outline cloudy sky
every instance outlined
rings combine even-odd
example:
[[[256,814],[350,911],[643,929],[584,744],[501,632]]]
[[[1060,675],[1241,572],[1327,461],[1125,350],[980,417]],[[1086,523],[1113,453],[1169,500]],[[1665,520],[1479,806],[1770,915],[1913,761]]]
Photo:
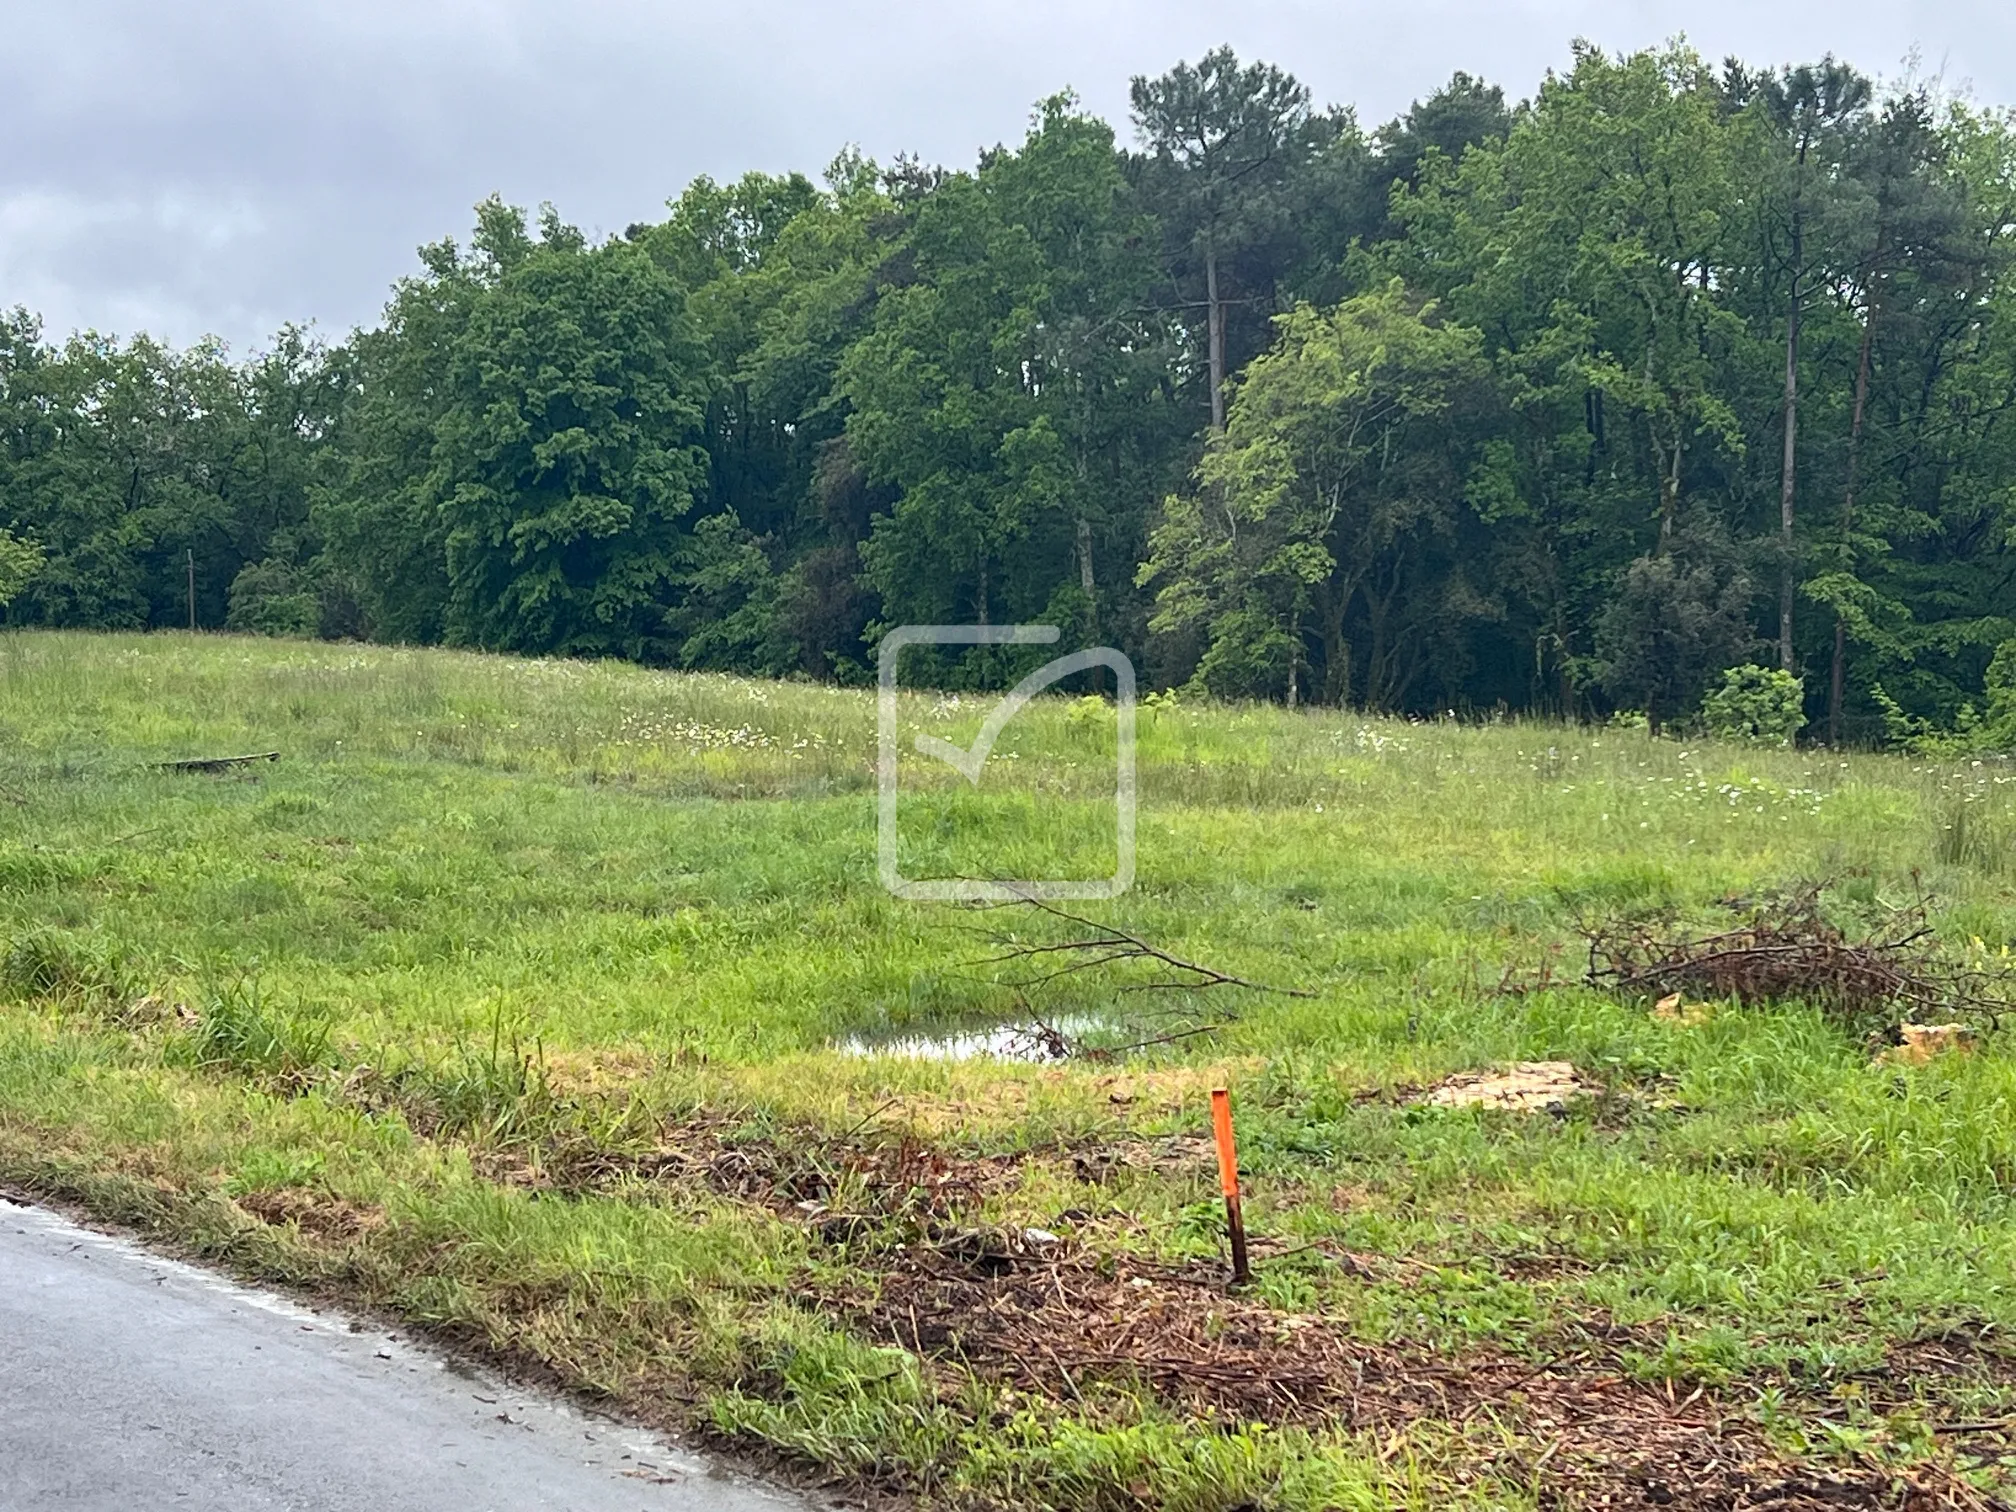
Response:
[[[213,332],[245,351],[286,320],[312,321],[330,337],[376,318],[391,279],[413,268],[415,245],[466,229],[471,204],[493,190],[527,205],[548,198],[583,228],[608,232],[650,216],[693,175],[821,167],[849,141],[885,161],[900,151],[964,165],[981,145],[1019,137],[1033,100],[1067,85],[1124,129],[1127,79],[1224,42],[1295,71],[1323,102],[1354,102],[1368,126],[1388,118],[1461,67],[1525,96],[1577,35],[1623,50],[1684,32],[1704,53],[1767,64],[1833,51],[1882,76],[1898,76],[1909,58],[1985,103],[2016,103],[2016,8],[2001,0],[1248,0],[978,0],[936,6],[909,0],[656,0],[0,0],[0,306],[27,304],[52,332],[149,330],[180,342]]]

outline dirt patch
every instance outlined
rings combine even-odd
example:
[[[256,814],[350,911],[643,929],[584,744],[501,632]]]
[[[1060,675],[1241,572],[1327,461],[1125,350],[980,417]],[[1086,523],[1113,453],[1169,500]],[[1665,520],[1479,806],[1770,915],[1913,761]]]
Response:
[[[112,1016],[120,1028],[138,1030],[161,1024],[170,1024],[183,1028],[193,1028],[198,1021],[198,1014],[185,1003],[178,1001],[172,1003],[158,994],[149,993],[137,999]]]
[[[1143,1257],[1086,1254],[1062,1240],[1046,1243],[1012,1232],[966,1231],[892,1255],[876,1289],[833,1299],[870,1335],[895,1341],[925,1358],[952,1360],[1049,1396],[1068,1399],[1088,1381],[1117,1378],[1151,1385],[1165,1400],[1272,1421],[1324,1418],[1366,1396],[1399,1389],[1407,1380],[1398,1355],[1358,1344],[1347,1351],[1321,1321],[1280,1313],[1259,1302],[1227,1295],[1219,1266],[1159,1264]]]
[[[976,1376],[1072,1411],[1097,1409],[1100,1394],[1139,1389],[1198,1420],[1339,1426],[1369,1435],[1395,1453],[1448,1441],[1458,1473],[1536,1484],[1544,1508],[1685,1506],[1719,1510],[1986,1507],[1987,1500],[1931,1462],[1902,1471],[1861,1464],[1814,1470],[1773,1451],[1736,1399],[1631,1380],[1609,1342],[1591,1337],[1545,1361],[1479,1349],[1445,1355],[1416,1344],[1367,1342],[1334,1317],[1280,1311],[1253,1296],[1228,1292],[1221,1268],[1090,1246],[1083,1233],[977,1226],[970,1217],[993,1195],[1016,1188],[1036,1154],[972,1155],[883,1129],[772,1128],[736,1115],[698,1113],[604,1144],[572,1125],[533,1144],[471,1152],[491,1179],[567,1192],[620,1191],[627,1182],[664,1182],[763,1207],[846,1258],[835,1279],[803,1300],[873,1341],[892,1343],[919,1356],[949,1402]],[[1207,1139],[1181,1136],[1111,1141],[1054,1156],[1086,1181],[1132,1172],[1209,1174],[1212,1158]],[[1593,1090],[1565,1063],[1542,1063],[1513,1088],[1477,1092],[1475,1105],[1546,1107]],[[1316,1256],[1356,1275],[1379,1270],[1379,1257]]]
[[[1448,1078],[1420,1099],[1421,1105],[1448,1108],[1479,1107],[1526,1112],[1538,1111],[1561,1112],[1577,1099],[1598,1096],[1603,1088],[1583,1078],[1571,1063],[1562,1061],[1517,1063],[1502,1070],[1465,1073]]]
[[[554,1095],[577,1098],[621,1096],[664,1067],[663,1059],[639,1051],[603,1047],[593,1051],[565,1050],[540,1047],[539,1064]]]
[[[732,1115],[700,1113],[656,1125],[645,1135],[602,1139],[585,1132],[596,1120],[559,1126],[538,1140],[470,1148],[471,1161],[484,1176],[510,1185],[571,1192],[614,1191],[628,1180],[694,1187],[799,1219],[815,1204],[830,1217],[955,1220],[998,1193],[1014,1189],[1033,1166],[1046,1163],[1090,1185],[1105,1184],[1130,1171],[1177,1179],[1208,1180],[1216,1170],[1215,1147],[1206,1135],[1120,1135],[1049,1148],[976,1155],[929,1138],[912,1126],[833,1132],[818,1127],[756,1128]]]
[[[1702,1002],[1686,1002],[1682,993],[1675,992],[1663,997],[1652,1008],[1652,1018],[1687,1028],[1701,1027],[1713,1018],[1713,1005]]]
[[[962,1080],[945,1093],[906,1092],[888,1099],[888,1119],[893,1123],[900,1122],[920,1136],[954,1137],[989,1127],[1012,1126],[1028,1116],[1033,1092],[1041,1089],[1039,1080],[1025,1077],[1004,1078],[975,1083]]]
[[[1963,1395],[2009,1402],[2016,1397],[2016,1343],[2004,1340],[1993,1328],[1959,1325],[1920,1339],[1891,1343],[1880,1368],[1854,1377],[1870,1401],[1888,1408],[1906,1405],[1930,1395],[1950,1400]],[[2016,1444],[2016,1419],[1996,1412],[1993,1428],[2007,1443]]]
[[[1164,1265],[1137,1257],[1081,1254],[1067,1241],[1032,1243],[1019,1234],[964,1234],[892,1256],[877,1285],[827,1299],[860,1331],[912,1352],[941,1370],[948,1393],[966,1371],[1066,1405],[1085,1404],[1106,1384],[1139,1385],[1201,1417],[1343,1426],[1382,1438],[1396,1450],[1407,1427],[1423,1423],[1445,1424],[1474,1447],[1462,1457],[1476,1469],[1540,1482],[1543,1506],[1829,1509],[1987,1506],[1987,1500],[1934,1465],[1899,1473],[1872,1467],[1808,1470],[1773,1453],[1751,1426],[1704,1390],[1684,1397],[1630,1380],[1585,1353],[1542,1364],[1485,1351],[1452,1356],[1356,1339],[1329,1319],[1280,1313],[1255,1300],[1227,1294],[1216,1266]]]
[[[299,1187],[285,1187],[241,1194],[233,1200],[237,1207],[271,1227],[293,1225],[305,1234],[330,1244],[345,1244],[384,1224],[386,1218],[381,1208],[355,1203],[322,1191]]]
[[[976,1156],[961,1154],[910,1136],[866,1138],[805,1128],[756,1132],[735,1117],[702,1115],[658,1125],[649,1140],[631,1138],[604,1144],[579,1131],[564,1128],[533,1144],[471,1150],[472,1161],[486,1177],[511,1185],[570,1192],[609,1191],[633,1181],[689,1186],[763,1207],[799,1222],[816,1215],[828,1226],[878,1224],[892,1219],[947,1220],[1014,1184],[1025,1155]]]
[[[1216,1154],[1211,1138],[1199,1135],[1174,1135],[1156,1138],[1152,1137],[1121,1139],[1088,1146],[1073,1152],[1071,1158],[1075,1177],[1089,1184],[1106,1184],[1127,1171],[1149,1172],[1167,1177],[1203,1178],[1215,1170]]]
[[[1208,1109],[1210,1091],[1217,1087],[1237,1087],[1241,1078],[1258,1073],[1267,1064],[1262,1057],[1238,1057],[1197,1064],[1146,1069],[1098,1076],[1092,1084],[1104,1092],[1111,1105],[1162,1113],[1193,1110],[1202,1118]]]

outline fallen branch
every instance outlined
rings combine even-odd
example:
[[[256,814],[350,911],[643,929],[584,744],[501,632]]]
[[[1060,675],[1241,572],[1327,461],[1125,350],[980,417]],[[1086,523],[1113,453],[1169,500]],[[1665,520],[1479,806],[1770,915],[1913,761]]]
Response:
[[[278,762],[282,752],[274,751],[222,757],[196,758],[157,763],[158,770],[204,773],[214,773],[258,762]]]
[[[1148,961],[1184,975],[1178,978],[1126,984],[1124,990],[1202,990],[1223,986],[1307,999],[1317,996],[1312,991],[1260,983],[1177,956],[1129,931],[1069,912],[1039,897],[1022,896],[1009,903],[989,905],[995,907],[1023,905],[1091,932],[1087,937],[1044,944],[1029,943],[998,935],[991,937],[1003,952],[973,964],[996,965],[1047,957],[1067,958],[1065,965],[1016,985],[1024,989],[1121,961]]]
[[[1101,1060],[1118,1058],[1144,1049],[1175,1043],[1200,1035],[1218,1033],[1225,1025],[1219,1022],[1209,1022],[1169,1033],[1137,1041],[1123,1046],[1105,1047],[1089,1052],[1090,1058]]]

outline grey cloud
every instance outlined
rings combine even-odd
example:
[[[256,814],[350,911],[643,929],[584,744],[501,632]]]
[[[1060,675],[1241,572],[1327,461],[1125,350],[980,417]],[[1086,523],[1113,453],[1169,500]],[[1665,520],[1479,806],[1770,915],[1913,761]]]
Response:
[[[1356,103],[1368,123],[1384,119],[1462,67],[1524,95],[1581,34],[1613,49],[1644,45],[1684,30],[1703,52],[1771,63],[1830,50],[1889,75],[1915,44],[1926,68],[1992,102],[2016,98],[2016,22],[2001,3],[1914,4],[1594,3],[1578,0],[1436,0],[1408,5],[1261,0],[1235,7],[1182,0],[1031,0],[960,5],[759,0],[739,7],[598,0],[568,6],[524,0],[316,0],[164,5],[155,0],[0,1],[0,302],[40,309],[52,330],[147,328],[181,342],[211,331],[244,348],[287,319],[315,319],[331,335],[373,318],[418,243],[463,230],[472,203],[494,189],[523,204],[551,198],[572,221],[605,232],[651,215],[694,174],[821,167],[848,141],[885,160],[906,149],[934,161],[966,163],[980,146],[1019,137],[1034,100],[1067,85],[1124,129],[1126,80],[1223,41],[1294,70],[1325,100]]]

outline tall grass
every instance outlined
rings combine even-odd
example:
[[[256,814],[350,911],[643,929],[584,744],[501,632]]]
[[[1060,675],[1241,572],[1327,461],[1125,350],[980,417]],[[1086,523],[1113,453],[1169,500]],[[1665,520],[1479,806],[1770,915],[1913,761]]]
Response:
[[[1342,1317],[1368,1337],[1540,1350],[1621,1337],[1622,1369],[1741,1391],[1832,1390],[1922,1334],[2016,1328],[2016,1062],[2002,1037],[1922,1068],[1873,1062],[1872,1046],[1809,1008],[1718,1005],[1686,1024],[1575,986],[1579,920],[1628,911],[1715,920],[1778,887],[1823,878],[1874,914],[1931,892],[1945,945],[1989,961],[2016,947],[2016,771],[2004,762],[1749,749],[1539,723],[1409,723],[1346,712],[1158,703],[1141,711],[1139,881],[1128,897],[1086,909],[1195,960],[1314,995],[1154,992],[1109,969],[1036,982],[991,937],[1056,943],[1056,920],[892,900],[874,877],[874,700],[862,691],[447,652],[179,636],[0,635],[0,824],[0,1170],[88,1192],[109,1208],[159,1214],[166,1186],[200,1204],[287,1181],[390,1215],[349,1269],[411,1315],[540,1352],[573,1380],[713,1400],[716,1422],[857,1473],[887,1466],[940,1493],[1077,1506],[1132,1483],[1169,1505],[1368,1505],[1452,1496],[1424,1439],[1370,1461],[1344,1439],[1212,1440],[1148,1407],[1127,1422],[1028,1422],[1019,1408],[922,1395],[915,1369],[798,1306],[838,1266],[769,1211],[654,1188],[552,1204],[474,1176],[468,1151],[531,1157],[543,1139],[608,1137],[647,1153],[693,1108],[725,1126],[914,1138],[1023,1163],[970,1220],[1071,1228],[1081,1243],[1204,1256],[1217,1247],[1210,1167],[1120,1162],[1094,1181],[1060,1153],[1202,1131],[1209,1086],[1233,1085],[1256,1233],[1308,1251],[1262,1270],[1274,1306]],[[1042,698],[1008,727],[977,789],[940,764],[904,757],[906,859],[950,872],[1109,865],[1113,737],[1098,709]],[[1082,1016],[1137,1033],[1216,1027],[1114,1062],[1041,1068],[854,1055],[847,1042],[998,1020]],[[1411,1092],[1457,1070],[1563,1058],[1612,1090],[1604,1104],[1526,1119],[1413,1106]],[[970,741],[991,699],[906,693],[902,732]],[[163,772],[161,760],[279,748],[278,765],[220,778]],[[141,995],[194,1007],[136,1030]],[[1545,991],[1497,992],[1547,969]]]

